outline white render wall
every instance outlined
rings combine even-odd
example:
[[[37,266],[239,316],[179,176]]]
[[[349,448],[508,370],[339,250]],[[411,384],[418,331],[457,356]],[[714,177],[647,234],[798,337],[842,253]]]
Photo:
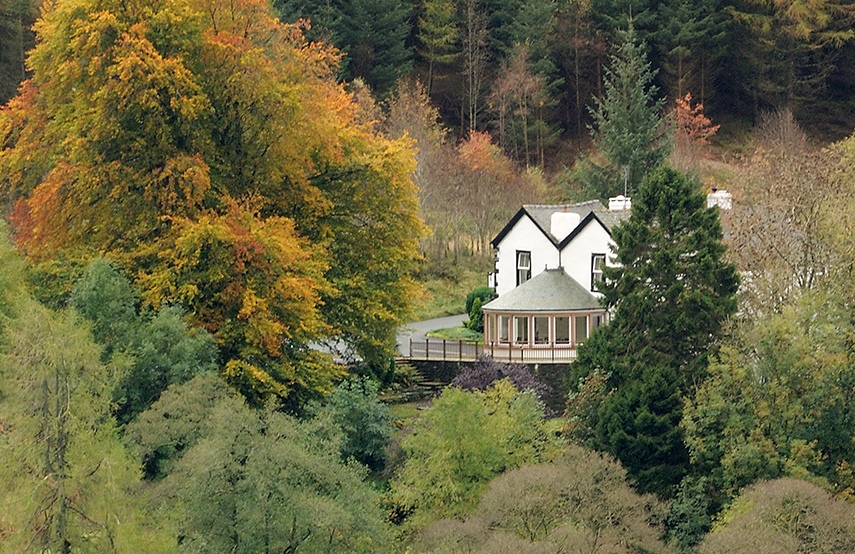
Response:
[[[567,273],[586,289],[591,291],[592,263],[592,254],[605,254],[608,266],[612,255],[611,246],[613,242],[605,228],[596,221],[592,221],[561,251],[561,264]]]
[[[544,235],[527,215],[523,215],[514,227],[507,233],[498,246],[496,268],[498,272],[496,276],[496,291],[499,297],[516,287],[516,254],[518,250],[531,252],[531,278],[540,273],[547,267],[553,269],[558,267],[558,252],[551,240]]]
[[[516,251],[531,251],[531,278],[548,268],[553,269],[563,265],[566,272],[585,288],[591,290],[592,253],[606,254],[606,263],[610,265],[612,255],[611,246],[613,242],[605,228],[598,221],[590,221],[582,231],[559,253],[553,242],[535,225],[528,215],[523,215],[514,227],[507,233],[498,246],[496,269],[496,292],[499,297],[516,287]]]

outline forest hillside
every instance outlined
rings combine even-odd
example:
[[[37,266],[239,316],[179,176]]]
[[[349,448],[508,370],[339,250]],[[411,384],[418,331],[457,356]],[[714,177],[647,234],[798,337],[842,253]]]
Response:
[[[855,552],[855,318],[855,39],[853,2],[517,0],[363,0],[319,2],[248,0],[0,0],[0,458],[0,552],[422,552]],[[491,293],[480,286],[494,259],[490,241],[522,204],[605,199],[620,192],[633,197],[628,219],[612,230],[615,263],[603,268],[602,296],[612,321],[585,337],[572,364],[553,367],[548,380],[535,369],[483,359],[463,369],[451,384],[410,403],[424,375],[396,358],[396,334],[435,293],[477,306]],[[717,187],[732,191],[732,209],[707,208],[706,193]]]

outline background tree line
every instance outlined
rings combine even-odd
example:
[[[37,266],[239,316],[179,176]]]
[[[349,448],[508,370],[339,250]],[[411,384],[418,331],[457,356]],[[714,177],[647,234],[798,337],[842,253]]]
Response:
[[[586,139],[592,98],[603,96],[604,72],[620,32],[631,20],[648,51],[651,64],[660,71],[655,80],[665,98],[674,100],[690,92],[717,121],[757,121],[762,112],[787,108],[813,133],[831,139],[843,138],[852,127],[852,100],[855,6],[844,0],[827,0],[791,10],[788,3],[770,5],[764,2],[717,0],[650,2],[642,0],[597,1],[539,0],[533,2],[478,0],[364,0],[329,2],[277,0],[274,4],[283,21],[294,22],[302,18],[311,22],[307,37],[338,47],[346,56],[337,73],[342,80],[362,79],[380,100],[389,97],[401,77],[416,77],[426,85],[428,96],[455,137],[464,137],[471,131],[490,131],[510,157],[520,164],[559,169]],[[9,100],[25,75],[25,53],[35,44],[31,30],[41,2],[8,0],[0,9],[4,15],[0,33],[0,101]]]
[[[788,108],[820,134],[840,139],[852,126],[850,93],[855,6],[845,1],[827,1],[792,10],[788,5],[716,0],[652,2],[638,1],[597,1],[587,2],[539,0],[535,2],[460,0],[322,2],[278,1],[276,5],[286,22],[301,17],[312,20],[313,35],[338,46],[349,57],[341,73],[344,79],[363,78],[381,99],[389,95],[397,78],[414,75],[424,82],[446,125],[459,137],[473,130],[492,132],[508,155],[523,165],[540,165],[587,135],[591,98],[603,96],[603,74],[619,32],[632,22],[649,51],[650,62],[661,71],[655,80],[666,98],[677,99],[689,92],[718,120],[756,120],[763,111]]]

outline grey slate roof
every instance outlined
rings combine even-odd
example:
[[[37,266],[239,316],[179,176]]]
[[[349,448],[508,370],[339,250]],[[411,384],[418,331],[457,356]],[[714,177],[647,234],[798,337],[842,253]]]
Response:
[[[597,208],[603,208],[602,204],[597,200],[577,204],[557,205],[523,205],[524,209],[540,228],[544,230],[552,238],[554,242],[559,242],[566,237],[556,237],[551,234],[551,217],[553,213],[558,212],[577,213],[582,221],[592,211],[597,212]]]
[[[630,211],[610,211],[597,200],[593,200],[575,204],[541,205],[533,204],[523,205],[493,240],[491,243],[495,248],[509,231],[514,227],[521,217],[528,215],[539,229],[559,248],[563,248],[575,235],[581,229],[593,219],[599,220],[609,233],[617,225],[630,217]],[[556,212],[568,212],[577,213],[580,217],[580,224],[566,237],[556,237],[551,234],[551,215]]]
[[[522,312],[559,312],[579,310],[594,310],[602,308],[599,299],[581,285],[561,268],[546,270],[500,297],[489,302],[483,306],[483,310]]]
[[[593,211],[601,221],[610,231],[620,223],[628,219],[631,214],[631,210],[617,211],[611,211],[597,201],[597,205]]]

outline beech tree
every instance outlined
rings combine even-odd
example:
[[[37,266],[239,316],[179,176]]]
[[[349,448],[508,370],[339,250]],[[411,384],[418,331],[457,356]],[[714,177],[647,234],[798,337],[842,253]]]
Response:
[[[654,521],[662,517],[663,507],[655,498],[635,493],[627,483],[625,470],[612,458],[572,444],[554,462],[527,466],[511,470],[492,480],[480,500],[477,511],[465,521],[445,519],[433,523],[420,533],[416,541],[417,552],[482,552],[486,553],[607,552],[613,553],[646,552],[670,552],[660,539],[661,531]]]
[[[700,554],[713,554],[735,552],[754,552],[758,554],[793,554],[807,552],[828,554],[855,550],[855,510],[850,502],[833,496],[815,484],[795,479],[778,479],[759,483],[745,489],[722,517],[723,524],[712,531],[703,541],[697,550]]]
[[[735,313],[738,278],[734,266],[724,259],[725,249],[717,209],[708,209],[697,182],[665,166],[647,177],[634,197],[631,217],[613,230],[615,265],[604,269],[603,302],[614,314],[609,324],[597,330],[580,349],[572,371],[580,379],[600,370],[607,376],[607,386],[616,392],[605,397],[598,411],[596,445],[620,459],[641,490],[669,494],[688,468],[688,456],[678,427],[682,406],[681,398],[691,395],[705,375],[710,349],[728,317]]]
[[[135,278],[144,301],[156,307],[163,303],[183,303],[196,324],[203,325],[218,339],[226,372],[234,384],[255,400],[291,396],[292,406],[332,389],[342,370],[308,347],[313,342],[339,337],[372,368],[385,368],[394,348],[394,330],[406,317],[416,286],[410,274],[416,263],[418,239],[423,230],[410,173],[414,165],[410,142],[385,140],[361,115],[352,97],[334,80],[340,53],[321,43],[307,43],[299,25],[283,25],[263,3],[247,0],[224,7],[195,0],[137,5],[68,0],[51,5],[37,25],[38,44],[29,57],[34,76],[0,115],[2,194],[15,207],[12,214],[18,246],[34,261],[106,255]]]
[[[692,104],[692,94],[687,92],[684,96],[676,99],[674,108],[670,115],[673,123],[675,137],[674,148],[671,156],[672,164],[677,168],[688,172],[696,167],[698,162],[704,155],[704,147],[709,146],[709,140],[719,129],[721,125],[712,125],[711,121],[704,113],[704,105],[700,103]]]

